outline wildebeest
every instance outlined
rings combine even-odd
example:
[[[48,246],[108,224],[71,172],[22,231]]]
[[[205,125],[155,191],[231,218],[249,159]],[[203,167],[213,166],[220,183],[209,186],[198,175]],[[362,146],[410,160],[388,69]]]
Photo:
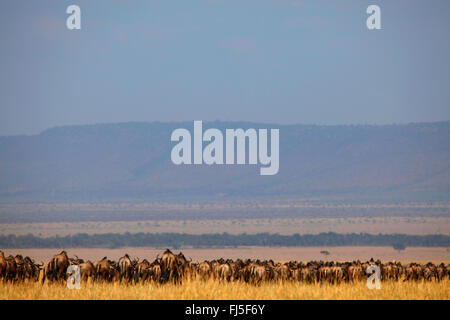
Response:
[[[70,264],[69,259],[67,255],[67,252],[63,250],[60,254],[54,255],[50,262],[49,268],[50,268],[49,272],[53,273],[53,277],[52,279],[57,281],[60,280],[64,280],[66,279],[66,275],[67,269]]]
[[[357,281],[361,281],[364,277],[365,270],[364,270],[360,261],[359,260],[356,262],[351,263],[353,264],[348,265],[346,272],[347,276],[347,280],[350,281],[354,282]]]
[[[280,264],[275,265],[274,269],[275,275],[275,280],[282,281],[290,280],[292,275],[291,272],[291,270],[287,264],[282,264],[278,263]]]
[[[248,283],[259,284],[264,281],[266,280],[267,272],[266,267],[257,262],[250,262],[244,267],[243,268],[241,274],[241,279]]]
[[[5,257],[3,251],[0,250],[0,279],[4,279],[5,277],[6,270],[7,266],[7,262]]]
[[[146,260],[148,259],[144,259],[144,260],[138,263],[137,264],[134,270],[133,274],[135,283],[138,283],[141,279],[144,283],[150,276],[150,269],[149,271],[150,263]]]
[[[210,262],[206,261],[204,261],[200,263],[197,268],[197,271],[201,279],[205,280],[209,279],[212,275],[212,268]]]
[[[285,281],[301,282],[310,284],[319,283],[339,284],[343,281],[350,282],[365,281],[369,275],[365,273],[369,265],[376,265],[380,268],[382,281],[397,281],[403,279],[403,281],[441,281],[449,277],[449,266],[443,263],[436,265],[430,262],[426,264],[412,263],[405,266],[396,261],[383,263],[379,260],[342,262],[334,261],[310,261],[305,263],[296,261],[280,262],[276,263],[272,260],[228,259],[221,258],[217,260],[198,262],[188,261],[182,252],[175,254],[167,249],[159,259],[159,254],[154,261],[144,259],[140,262],[136,259],[132,260],[128,254],[120,258],[117,263],[105,257],[101,260],[94,263],[78,258],[69,258],[67,252],[63,251],[53,256],[48,263],[37,264],[29,257],[24,258],[20,255],[5,257],[4,253],[0,250],[0,278],[4,281],[39,281],[39,270],[43,271],[42,283],[46,280],[62,282],[67,278],[66,271],[69,265],[79,265],[82,282],[91,279],[98,281],[121,281],[139,283],[163,283],[170,282],[178,284],[189,277],[207,280],[212,278],[220,282],[239,281],[258,285],[264,282]]]
[[[158,283],[161,282],[162,272],[161,266],[159,262],[156,260],[149,266],[151,280]]]
[[[306,266],[301,267],[300,272],[300,276],[299,280],[303,282],[309,283],[311,284],[316,282],[318,277],[317,275],[318,271],[315,269],[314,265],[308,263]]]
[[[410,263],[405,269],[405,277],[404,281],[411,280],[415,280],[417,281],[422,279],[423,277],[423,271],[422,266],[416,263]]]
[[[24,278],[30,280],[38,281],[39,279],[40,270],[42,266],[43,265],[37,264],[28,256],[23,259],[23,266]]]
[[[136,284],[140,281],[144,282],[149,281],[160,282],[161,278],[161,266],[157,257],[154,262],[150,263],[145,259],[137,264],[135,268],[134,275],[134,279]]]
[[[112,281],[113,278],[115,274],[115,267],[113,262],[107,259],[106,255],[103,259],[93,264],[95,269],[95,271],[94,280],[98,281],[102,280],[107,281]]]
[[[4,255],[4,254],[1,250],[0,253],[0,267],[2,279],[4,279],[4,281],[8,281],[8,280],[12,282],[16,281],[17,277],[17,265],[14,257],[10,255],[6,259]]]
[[[16,265],[16,279],[19,280],[23,281],[25,277],[24,262],[23,256],[19,254],[14,257],[14,258]]]
[[[180,252],[176,257],[177,266],[181,277],[187,276],[190,271],[190,266],[189,268],[190,261],[187,260],[182,252]]]
[[[437,280],[440,281],[444,279],[447,273],[447,271],[446,267],[444,263],[441,263],[436,269],[437,276]],[[450,273],[449,274],[450,276]]]
[[[162,282],[166,282],[170,280],[175,281],[173,282],[178,282],[180,278],[180,271],[178,267],[178,265],[177,256],[174,254],[168,249],[165,250],[161,258],[161,270],[162,274],[161,278]]]
[[[120,273],[120,282],[122,282],[124,278],[128,283],[131,282],[134,272],[135,265],[136,265],[138,261],[136,260],[132,261],[128,254],[126,254],[118,260],[118,264]]]
[[[81,281],[88,281],[88,279],[93,279],[95,275],[96,271],[94,266],[92,262],[91,261],[87,261],[79,264]]]
[[[221,281],[230,281],[233,275],[233,271],[232,268],[228,262],[226,262],[224,263],[219,265],[216,269],[216,278],[220,280]]]

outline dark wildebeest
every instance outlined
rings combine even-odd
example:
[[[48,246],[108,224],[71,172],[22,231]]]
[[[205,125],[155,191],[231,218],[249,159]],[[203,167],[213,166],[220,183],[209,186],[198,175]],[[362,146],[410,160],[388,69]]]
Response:
[[[24,262],[23,256],[19,254],[14,257],[16,264],[17,269],[16,272],[16,279],[19,280],[23,281],[25,277]]]
[[[197,271],[199,275],[202,280],[206,280],[210,278],[212,274],[212,269],[211,264],[207,261],[202,261],[204,262],[200,263],[197,269],[199,270]]]
[[[174,254],[168,249],[166,249],[161,258],[161,270],[162,274],[161,278],[161,282],[166,282],[170,280],[175,281],[173,282],[178,282],[179,280],[180,275],[178,265],[177,256]]]
[[[346,280],[353,282],[360,281],[364,279],[364,277],[365,269],[364,271],[360,261],[356,261],[358,262],[353,262],[352,264],[348,265],[346,272],[348,279]]]
[[[411,280],[421,280],[423,277],[423,271],[422,266],[416,263],[410,263],[405,269],[405,277],[404,281]]]
[[[63,250],[62,252],[56,255],[55,254],[51,260],[49,273],[50,272],[54,273],[53,274],[53,280],[64,280],[66,279],[66,275],[67,269],[70,264],[69,259],[67,255],[67,252]]]
[[[43,264],[42,269],[43,276],[42,279],[42,283],[44,283],[47,278],[48,280],[49,281],[53,281],[53,273],[51,270],[51,262],[53,261],[50,261],[45,264]]]
[[[259,284],[264,281],[267,280],[267,272],[266,267],[262,265],[257,262],[250,262],[242,269],[241,274],[241,278],[246,282],[254,284]]]
[[[10,255],[6,259],[4,254],[1,250],[0,253],[0,277],[5,281],[15,281],[17,278],[17,265],[14,257]]]
[[[128,283],[132,280],[132,276],[134,272],[134,264],[135,264],[131,259],[128,254],[124,254],[126,255],[122,257],[118,260],[118,264],[120,272],[120,281],[121,283],[124,278]]]
[[[221,281],[225,280],[226,281],[230,281],[233,275],[233,271],[232,268],[228,262],[221,264],[217,267],[216,271],[217,273],[216,277]]]
[[[190,263],[192,260],[192,258],[189,262],[182,253],[181,252],[177,255],[176,256],[177,266],[179,271],[180,277],[187,277],[190,271]]]
[[[96,270],[92,262],[91,261],[87,261],[79,264],[80,271],[81,281],[85,281],[87,282],[89,278],[94,278],[96,271]]]
[[[440,281],[444,279],[447,273],[447,271],[444,263],[441,263],[436,269],[437,276],[437,280]]]
[[[72,265],[79,265],[85,262],[84,261],[84,260],[79,258],[77,258],[79,257],[75,255],[75,258],[69,258],[69,264]]]
[[[7,266],[7,262],[5,257],[3,251],[0,250],[0,279],[5,279],[5,275]]]
[[[158,261],[157,259],[150,265],[149,270],[150,268],[150,274],[151,278],[153,281],[158,283],[161,282],[162,272],[161,265]]]
[[[37,281],[39,280],[39,276],[41,265],[35,263],[31,258],[27,256],[27,257],[24,258],[23,263],[23,268],[25,280],[26,279]]]
[[[275,280],[283,281],[290,280],[292,275],[289,266],[286,264],[277,264],[273,269],[275,273]]]
[[[15,282],[17,279],[17,265],[15,259],[12,255],[11,255],[6,258],[5,279],[6,281],[10,280],[11,282]]]
[[[144,283],[150,276],[150,271],[149,266],[150,268],[150,264],[145,258],[144,260],[138,263],[137,264],[134,271],[134,279],[135,283],[138,283],[141,279]]]
[[[94,263],[95,273],[94,280],[98,281],[103,280],[110,281],[112,280],[115,273],[114,271],[115,267],[113,262],[107,259],[107,257],[104,257],[103,259],[99,261]]]

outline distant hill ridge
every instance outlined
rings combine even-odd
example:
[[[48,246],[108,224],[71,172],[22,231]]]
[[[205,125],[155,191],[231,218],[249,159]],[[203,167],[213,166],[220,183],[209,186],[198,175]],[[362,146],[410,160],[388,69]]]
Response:
[[[280,128],[280,170],[276,176],[259,176],[259,166],[240,165],[228,166],[175,166],[170,159],[170,152],[174,144],[170,140],[171,132],[178,127],[192,130],[193,122],[152,123],[140,122],[67,126],[51,128],[38,135],[0,137],[0,199],[121,199],[171,197],[267,197],[289,196],[346,197],[351,198],[366,197],[393,198],[400,197],[413,200],[449,200],[450,190],[450,122],[421,123],[401,125],[284,125],[242,122],[203,122],[204,130],[211,127],[223,130],[227,128]]]

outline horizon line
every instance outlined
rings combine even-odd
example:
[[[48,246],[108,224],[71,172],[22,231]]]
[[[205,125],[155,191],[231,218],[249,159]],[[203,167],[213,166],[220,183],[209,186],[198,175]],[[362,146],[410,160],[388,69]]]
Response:
[[[149,121],[134,121],[112,122],[102,122],[79,124],[66,124],[49,127],[37,133],[27,134],[12,134],[0,135],[0,137],[11,137],[38,136],[48,131],[61,128],[76,127],[86,127],[115,125],[132,124],[167,124],[188,123],[200,120],[204,123],[239,123],[272,125],[281,127],[300,126],[329,127],[350,127],[355,126],[376,127],[399,126],[417,125],[436,124],[441,124],[450,123],[450,120],[428,121],[417,122],[393,123],[380,124],[378,123],[359,123],[337,124],[325,124],[303,123],[280,124],[280,123],[260,121],[234,120],[208,120],[195,119],[191,120],[183,120],[163,121],[159,120]]]

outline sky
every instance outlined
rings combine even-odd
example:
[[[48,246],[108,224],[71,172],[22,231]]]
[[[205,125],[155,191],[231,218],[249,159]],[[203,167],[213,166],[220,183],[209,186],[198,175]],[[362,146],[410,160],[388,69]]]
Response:
[[[33,1],[1,0],[0,8],[0,135],[36,134],[50,127],[65,125],[139,121],[245,121],[287,124],[385,124],[450,120],[450,0],[370,0],[277,0],[242,1],[226,0],[185,0],[181,1],[119,0],[76,1],[48,0]],[[81,7],[81,30],[69,30],[66,26],[66,8],[73,3]],[[381,7],[381,30],[370,30],[366,27],[367,7],[373,3]]]

